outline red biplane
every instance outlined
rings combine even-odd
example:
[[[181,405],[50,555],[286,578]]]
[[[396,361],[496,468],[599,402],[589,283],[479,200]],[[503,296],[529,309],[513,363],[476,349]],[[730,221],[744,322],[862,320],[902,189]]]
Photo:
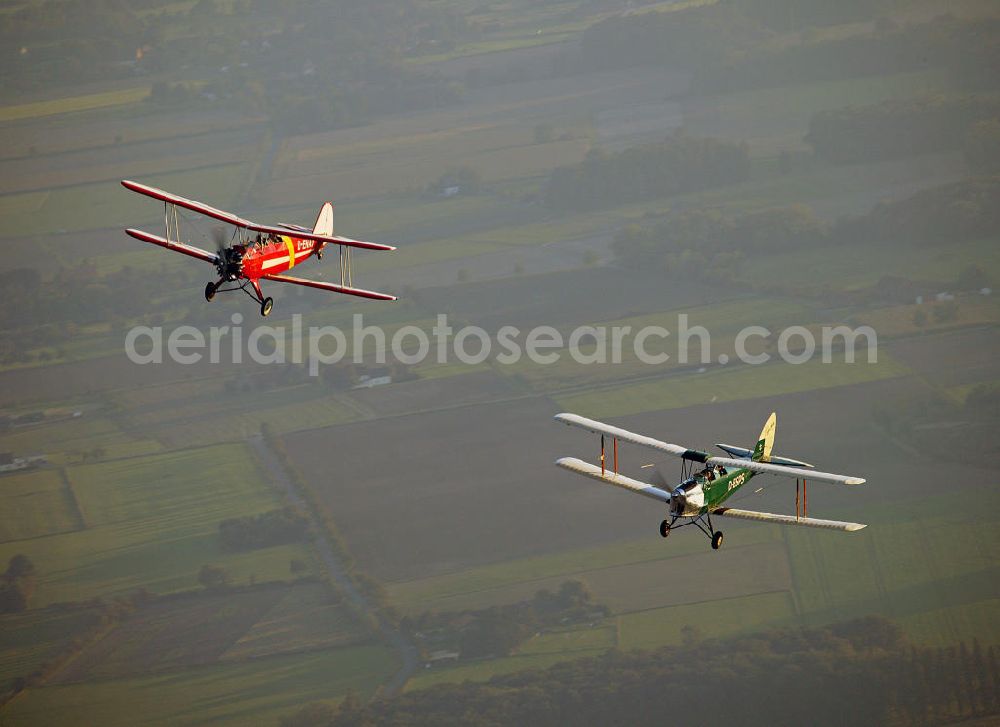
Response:
[[[378,300],[396,300],[392,295],[353,287],[351,248],[390,251],[396,247],[333,235],[333,205],[329,202],[323,203],[313,229],[290,224],[270,226],[255,223],[202,203],[133,181],[124,180],[120,183],[127,189],[163,202],[165,213],[165,237],[130,228],[125,231],[129,236],[214,264],[220,279],[208,283],[205,290],[206,300],[211,301],[218,292],[243,290],[260,304],[261,316],[268,316],[273,306],[273,298],[263,296],[260,284],[261,279],[289,283]],[[227,246],[224,236],[216,239],[217,251],[212,252],[181,242],[177,206],[218,220],[235,228]],[[320,260],[327,244],[338,244],[340,256],[340,284],[309,280],[280,274],[314,255]]]

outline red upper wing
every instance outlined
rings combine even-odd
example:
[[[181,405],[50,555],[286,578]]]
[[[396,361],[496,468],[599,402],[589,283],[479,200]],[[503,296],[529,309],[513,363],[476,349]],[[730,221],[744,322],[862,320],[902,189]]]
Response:
[[[250,226],[251,222],[231,213],[223,211],[206,204],[192,200],[146,185],[128,180],[122,180],[121,184],[126,188],[149,197],[180,206],[219,220],[232,225],[246,228]]]
[[[393,246],[379,243],[356,240],[349,238],[316,234],[310,231],[291,231],[281,227],[262,225],[253,223],[245,225],[248,229],[268,234],[283,235],[291,235],[297,238],[311,240],[331,244],[335,244],[374,250],[391,251],[397,249]]]
[[[288,235],[290,230],[281,227],[261,225],[203,203],[173,194],[160,189],[129,180],[122,180],[121,184],[126,188],[149,197],[185,208],[235,226],[267,234]],[[366,249],[390,251],[397,248],[390,245],[361,241],[343,237],[319,235],[307,230],[300,231],[295,230],[294,237],[332,244],[337,244]]]

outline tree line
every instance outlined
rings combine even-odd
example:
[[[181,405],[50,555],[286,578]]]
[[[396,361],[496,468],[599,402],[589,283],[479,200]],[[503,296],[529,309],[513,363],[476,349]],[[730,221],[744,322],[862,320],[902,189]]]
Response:
[[[307,518],[290,507],[284,507],[249,516],[225,519],[218,524],[219,533],[224,549],[231,551],[245,551],[302,541],[307,537],[309,526]]]
[[[901,25],[885,17],[879,19],[870,31],[830,37],[817,34],[802,33],[798,42],[759,45],[718,55],[694,69],[693,89],[699,93],[714,93],[743,89],[921,71],[931,68],[945,68],[954,86],[970,89],[996,89],[999,77],[987,70],[1000,62],[1000,48],[992,40],[1000,28],[1000,20],[991,18],[970,19],[940,16],[928,21]],[[829,3],[830,7],[837,7],[840,3]]]
[[[630,268],[660,270],[672,276],[710,280],[728,280],[738,270],[740,262],[749,257],[813,248],[824,245],[847,246],[865,245],[946,246],[956,240],[969,240],[994,234],[1000,223],[1000,176],[969,179],[924,190],[900,200],[880,203],[863,215],[845,218],[829,226],[819,220],[810,208],[802,205],[746,212],[721,208],[698,209],[667,216],[654,224],[625,226],[614,238],[612,248],[618,263]]]
[[[866,106],[853,106],[817,112],[811,119],[805,139],[820,157],[838,163],[857,162],[901,157],[964,147],[966,137],[977,123],[1000,118],[1000,99],[988,96],[969,95],[965,96],[939,96],[889,100]]]
[[[550,627],[605,618],[610,612],[606,606],[594,603],[591,592],[584,583],[577,579],[563,582],[555,592],[540,588],[531,599],[500,606],[454,612],[425,612],[415,617],[404,616],[399,623],[400,628],[411,634],[425,657],[436,651],[452,651],[462,660],[493,656],[507,656],[537,632]]]
[[[975,642],[941,648],[923,647],[908,643],[896,626],[882,618],[872,617],[815,628],[791,628],[644,651],[609,651],[600,656],[560,663],[550,668],[494,677],[487,682],[440,685],[363,705],[355,696],[335,708],[312,705],[282,722],[283,727],[342,727],[361,724],[396,725],[545,725],[672,724],[811,725],[927,725],[1000,713],[1000,649]]]
[[[696,71],[739,55],[774,37],[775,33],[873,19],[892,7],[890,0],[849,0],[833,3],[822,0],[724,0],[716,3],[694,5],[686,8],[625,14],[611,17],[596,23],[586,30],[582,42],[583,64],[588,69],[624,68],[639,65],[666,65]]]
[[[579,164],[557,168],[550,176],[544,194],[545,204],[559,210],[583,210],[698,191],[744,181],[749,177],[750,163],[746,144],[677,133],[660,142],[635,146],[613,153],[598,149],[592,150],[584,161]]]
[[[828,234],[827,228],[810,209],[802,204],[788,207],[739,212],[716,208],[699,209],[676,214],[652,226],[630,225],[619,232],[613,240],[612,249],[619,262],[628,267],[637,269],[650,268],[663,270],[671,273],[698,278],[719,270],[721,263],[735,266],[748,255],[765,254],[816,246],[822,243]]]
[[[360,4],[344,0],[320,3],[309,0],[288,0],[279,4],[257,0],[202,0],[188,7],[163,0],[48,0],[24,4],[0,15],[0,84],[13,91],[26,91],[69,83],[150,75],[200,79],[197,84],[157,85],[153,101],[189,105],[225,102],[228,108],[267,115],[276,128],[285,133],[303,133],[365,123],[378,114],[447,103],[456,99],[462,88],[447,79],[403,64],[402,57],[429,45],[441,49],[479,36],[480,29],[467,22],[464,15],[413,0],[393,0]]]
[[[751,20],[734,3],[720,2],[666,12],[655,11],[613,16],[594,24],[585,31],[581,41],[582,67],[588,70],[603,70],[644,65],[669,65],[676,68],[693,69],[735,49],[748,47],[764,34],[758,23]]]
[[[17,613],[27,610],[36,585],[36,569],[34,564],[26,555],[16,554],[10,558],[6,571],[0,577],[0,613]]]

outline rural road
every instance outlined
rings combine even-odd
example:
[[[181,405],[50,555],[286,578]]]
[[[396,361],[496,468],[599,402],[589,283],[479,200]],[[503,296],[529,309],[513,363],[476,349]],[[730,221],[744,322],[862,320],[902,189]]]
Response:
[[[249,437],[248,442],[263,463],[272,481],[286,493],[291,504],[309,515],[314,525],[316,550],[327,572],[349,600],[361,611],[372,614],[376,620],[380,634],[398,653],[402,666],[384,686],[382,695],[391,697],[399,693],[418,667],[418,653],[415,647],[400,630],[384,619],[364,594],[359,591],[337,557],[323,529],[314,517],[310,508],[295,487],[281,462],[260,435]]]

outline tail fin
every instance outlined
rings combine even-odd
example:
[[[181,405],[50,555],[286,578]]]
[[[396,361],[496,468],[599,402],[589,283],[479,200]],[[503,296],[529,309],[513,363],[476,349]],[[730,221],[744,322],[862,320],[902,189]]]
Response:
[[[752,454],[752,461],[769,462],[773,446],[776,424],[776,413],[772,412],[770,416],[767,420],[762,430]]]
[[[321,208],[316,221],[313,231],[314,233],[329,236],[333,236],[333,204],[330,202],[325,202]]]

